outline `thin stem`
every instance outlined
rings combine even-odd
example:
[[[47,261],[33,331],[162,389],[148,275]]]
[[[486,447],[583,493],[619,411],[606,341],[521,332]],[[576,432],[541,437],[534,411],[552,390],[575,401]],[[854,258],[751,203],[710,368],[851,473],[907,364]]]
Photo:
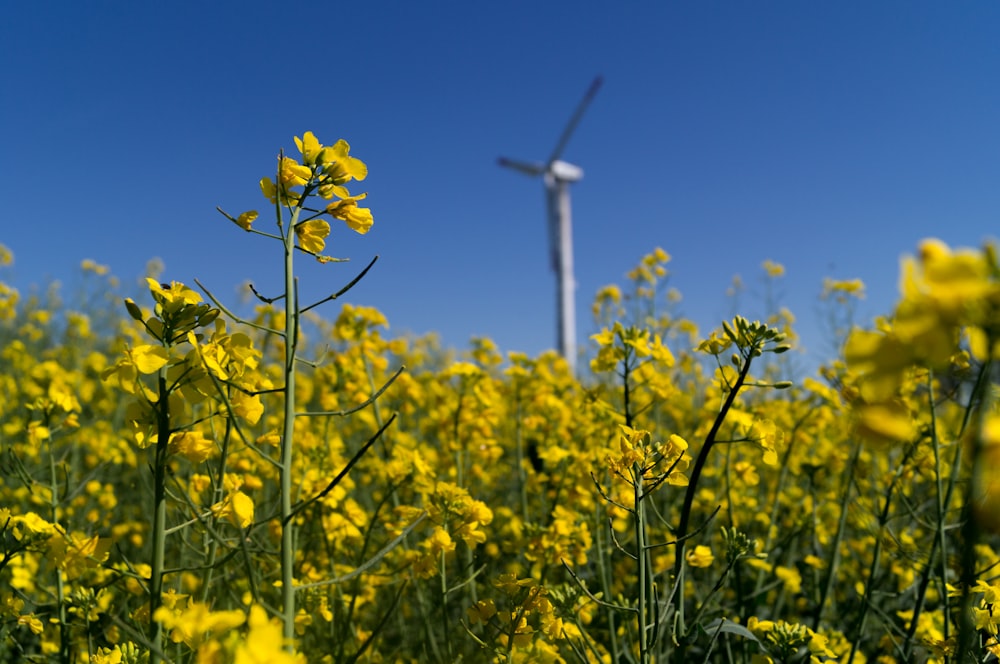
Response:
[[[154,510],[152,528],[152,552],[150,589],[149,638],[151,643],[150,664],[160,664],[162,652],[162,624],[154,618],[157,610],[161,605],[165,559],[166,521],[166,476],[169,439],[171,434],[170,424],[169,393],[167,385],[167,371],[165,367],[160,369],[158,376],[158,398],[156,403],[157,435],[154,458]]]
[[[694,497],[701,474],[707,461],[708,455],[716,440],[719,431],[749,372],[753,355],[747,354],[737,380],[731,388],[704,442],[690,474],[676,537],[678,544],[676,551],[674,570],[675,577],[680,575],[684,557],[684,541],[689,524]]]
[[[648,624],[648,600],[647,593],[652,580],[648,577],[652,574],[646,565],[649,561],[646,539],[645,497],[643,491],[643,478],[641,465],[637,462],[633,466],[632,470],[634,493],[634,531],[636,550],[638,609],[639,659],[644,664],[651,661],[651,656],[649,651],[648,634],[649,628],[653,626]],[[628,393],[626,384],[626,394]]]
[[[283,633],[286,651],[294,651],[294,623],[296,611],[294,580],[294,567],[295,559],[292,487],[295,409],[296,366],[295,359],[298,327],[297,286],[294,271],[295,226],[301,210],[299,205],[293,208],[287,231],[283,230],[284,236],[285,316],[284,337],[285,347],[284,370],[285,385],[284,392],[284,422],[279,465],[281,533],[281,582]]]

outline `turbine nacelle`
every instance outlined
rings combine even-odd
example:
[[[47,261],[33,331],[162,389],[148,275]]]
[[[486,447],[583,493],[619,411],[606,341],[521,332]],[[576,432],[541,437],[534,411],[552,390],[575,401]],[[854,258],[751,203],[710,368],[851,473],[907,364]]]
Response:
[[[526,175],[533,176],[543,175],[554,180],[564,182],[575,182],[583,178],[583,170],[577,166],[561,160],[556,160],[547,165],[540,162],[527,162],[500,157],[498,161],[499,165],[515,170]]]
[[[583,177],[583,170],[577,166],[560,160],[556,160],[550,164],[547,173],[551,175],[556,180],[564,182],[575,182],[579,180]]]

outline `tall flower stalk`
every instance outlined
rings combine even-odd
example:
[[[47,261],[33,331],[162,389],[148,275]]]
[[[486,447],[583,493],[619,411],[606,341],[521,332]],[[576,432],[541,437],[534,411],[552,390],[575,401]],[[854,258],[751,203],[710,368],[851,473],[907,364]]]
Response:
[[[685,649],[688,630],[684,619],[685,585],[684,569],[686,541],[689,536],[690,524],[696,492],[711,451],[716,444],[723,424],[732,409],[741,390],[748,386],[760,387],[789,388],[791,383],[784,381],[768,384],[754,382],[749,380],[750,367],[754,359],[766,352],[782,354],[792,347],[785,343],[785,334],[758,321],[751,322],[738,315],[731,323],[723,322],[723,336],[713,334],[699,345],[699,349],[718,358],[730,347],[735,347],[736,351],[731,357],[731,362],[735,369],[735,377],[729,368],[719,363],[720,374],[725,393],[724,401],[702,445],[691,469],[676,533],[675,556],[673,572],[675,588],[671,590],[676,605],[675,636],[680,645],[675,652],[677,662],[685,661]]]
[[[176,446],[174,436],[181,431],[182,412],[175,412],[183,402],[175,398],[175,393],[184,386],[191,384],[194,375],[192,361],[175,350],[182,343],[198,344],[194,330],[210,325],[219,316],[219,310],[201,302],[201,296],[179,283],[162,284],[152,279],[147,279],[155,304],[153,314],[149,317],[131,300],[126,300],[126,307],[131,317],[142,324],[146,333],[157,343],[137,345],[125,351],[123,358],[103,373],[105,380],[114,377],[125,391],[134,395],[135,399],[129,406],[127,417],[137,443],[141,448],[153,447],[153,505],[151,527],[150,575],[148,584],[149,602],[149,624],[147,636],[150,649],[150,663],[157,664],[162,658],[163,626],[158,617],[158,610],[162,605],[164,578],[166,571],[167,529],[168,465]],[[143,375],[155,375],[155,388],[148,387],[142,379]]]
[[[246,231],[280,241],[283,251],[284,293],[276,298],[260,298],[269,303],[284,299],[283,329],[269,331],[278,335],[284,342],[282,431],[278,461],[279,487],[281,614],[286,647],[291,650],[295,632],[296,601],[295,574],[295,516],[299,507],[293,501],[293,482],[296,417],[300,415],[332,415],[345,413],[296,413],[296,375],[300,359],[297,354],[302,314],[313,307],[338,298],[364,276],[371,264],[344,288],[328,297],[304,307],[300,305],[294,259],[297,251],[309,255],[322,263],[343,261],[322,253],[331,229],[324,216],[341,220],[358,233],[366,234],[374,222],[370,210],[357,205],[367,194],[351,195],[344,185],[354,180],[363,180],[367,175],[367,166],[360,160],[349,155],[349,145],[343,139],[331,146],[323,146],[310,131],[294,139],[302,157],[298,160],[279,154],[275,181],[267,176],[260,181],[261,192],[274,204],[277,234],[260,231],[252,226],[259,215],[256,211],[245,212],[236,217],[222,213]],[[313,198],[331,202],[322,207],[314,207]]]

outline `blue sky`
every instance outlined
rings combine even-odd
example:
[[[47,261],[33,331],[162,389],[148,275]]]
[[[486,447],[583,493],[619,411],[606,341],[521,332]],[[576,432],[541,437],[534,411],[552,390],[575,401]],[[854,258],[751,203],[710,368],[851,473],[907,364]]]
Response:
[[[886,312],[895,300],[899,257],[932,235],[954,245],[977,245],[996,232],[1000,199],[1000,4],[993,2],[593,2],[117,3],[16,3],[7,7],[0,31],[3,72],[0,241],[14,251],[17,264],[5,276],[23,289],[51,278],[71,283],[83,258],[105,263],[131,285],[154,255],[166,263],[165,279],[203,282],[231,300],[246,279],[269,293],[279,290],[278,246],[241,232],[214,211],[266,208],[256,181],[272,173],[278,148],[294,151],[293,137],[311,129],[325,144],[345,137],[371,170],[365,183],[376,225],[366,237],[335,226],[329,252],[354,259],[349,266],[320,266],[303,259],[303,301],[334,291],[377,253],[382,259],[350,300],[381,308],[395,331],[440,332],[446,345],[462,347],[472,335],[489,335],[504,349],[538,353],[554,345],[554,282],[548,266],[542,183],[498,167],[495,158],[546,159],[584,90],[598,73],[605,82],[562,156],[586,171],[573,193],[580,338],[590,335],[589,302],[599,286],[618,282],[642,255],[661,245],[673,256],[671,284],[685,295],[680,309],[706,331],[731,312],[724,293],[736,273],[751,287],[743,299],[748,317],[761,314],[755,294],[764,258],[785,264],[781,301],[797,314],[804,345],[816,358],[827,353],[816,301],[824,277],[864,279],[869,291],[861,316]]]

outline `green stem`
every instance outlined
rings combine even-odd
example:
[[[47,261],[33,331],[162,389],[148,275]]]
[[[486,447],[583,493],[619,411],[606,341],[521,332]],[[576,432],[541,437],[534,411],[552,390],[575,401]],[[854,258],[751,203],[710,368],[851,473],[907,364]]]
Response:
[[[650,571],[647,566],[646,519],[644,502],[642,466],[638,463],[634,463],[632,472],[634,492],[634,524],[636,551],[638,603],[638,621],[639,659],[642,664],[646,664],[651,661],[648,640],[648,632],[654,625],[648,625],[648,601],[647,592],[651,584]]]
[[[291,653],[294,649],[294,624],[296,612],[294,581],[294,567],[295,559],[292,493],[292,475],[295,411],[295,383],[296,373],[295,358],[298,328],[298,307],[297,286],[294,273],[295,227],[302,208],[295,206],[287,228],[284,232],[285,322],[283,338],[285,343],[284,374],[285,385],[284,392],[283,432],[281,445],[279,469],[281,525],[281,582],[283,633],[286,649]]]
[[[157,426],[157,438],[154,457],[154,510],[152,528],[152,550],[150,591],[149,638],[151,643],[150,664],[159,664],[162,656],[162,624],[153,617],[162,603],[163,579],[165,563],[166,517],[166,476],[169,439],[171,434],[170,424],[169,393],[167,382],[166,368],[161,368],[158,375],[158,398],[156,404]]]
[[[684,620],[684,601],[685,597],[683,571],[685,545],[694,498],[700,476],[706,464],[708,456],[724,421],[748,375],[756,347],[752,346],[745,355],[739,375],[730,390],[702,446],[691,472],[682,508],[680,521],[676,534],[674,577],[677,585],[675,601],[676,600],[677,620],[674,637],[680,644],[675,652],[676,662],[684,662],[686,657],[686,644],[687,630]]]
[[[676,536],[677,542],[674,569],[675,577],[679,577],[684,559],[684,539],[687,534],[694,497],[701,474],[707,461],[708,455],[715,442],[719,431],[724,421],[748,375],[752,360],[753,354],[749,352],[744,361],[737,379],[731,388],[702,446],[691,472],[681,513],[681,517]],[[678,597],[683,599],[683,592],[678,592]]]

